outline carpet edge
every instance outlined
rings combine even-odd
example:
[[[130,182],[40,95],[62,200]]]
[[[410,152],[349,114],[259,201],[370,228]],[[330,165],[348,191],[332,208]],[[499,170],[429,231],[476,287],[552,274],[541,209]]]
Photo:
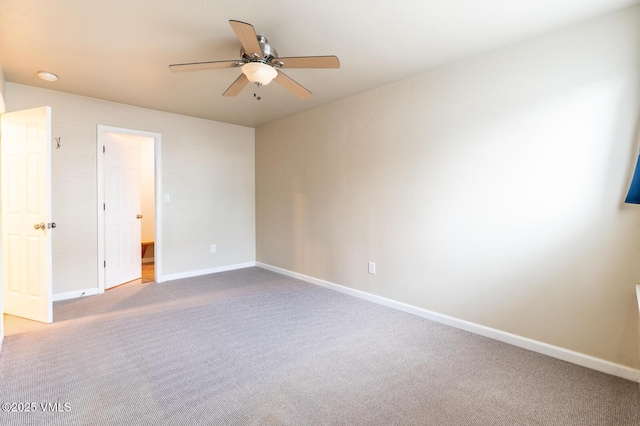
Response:
[[[640,370],[571,350],[489,327],[456,318],[394,300],[313,277],[261,262],[255,262],[255,266],[303,281],[388,307],[431,320],[469,332],[539,353],[584,367],[635,382],[640,382]]]

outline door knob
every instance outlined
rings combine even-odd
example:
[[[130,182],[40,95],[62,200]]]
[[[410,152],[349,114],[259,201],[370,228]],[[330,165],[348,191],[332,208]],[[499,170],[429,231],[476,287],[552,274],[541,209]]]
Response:
[[[143,215],[139,214],[137,214],[136,217],[138,219],[142,219],[143,217]]]
[[[56,226],[57,226],[55,222],[50,223],[48,224],[48,228],[51,229],[56,228]]]
[[[39,223],[41,224],[34,224],[34,229],[38,230],[41,229],[43,230],[47,228],[46,227],[44,223]]]

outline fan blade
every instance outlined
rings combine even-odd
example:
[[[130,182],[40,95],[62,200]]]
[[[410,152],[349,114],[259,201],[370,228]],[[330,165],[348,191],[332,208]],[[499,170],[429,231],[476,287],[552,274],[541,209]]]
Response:
[[[278,75],[273,80],[288,90],[300,99],[305,99],[311,96],[312,93],[289,77],[285,74],[278,70]]]
[[[308,57],[299,57],[277,58],[272,61],[273,63],[282,62],[283,64],[282,68],[340,68],[340,63],[337,56],[310,56]]]
[[[262,52],[253,25],[239,21],[233,20],[228,21],[236,34],[244,50],[247,55],[252,56],[256,54],[260,57],[262,57]]]
[[[250,82],[244,74],[240,74],[240,75],[223,94],[223,96],[230,97],[238,95],[243,88]]]
[[[237,67],[237,66],[242,65],[242,62],[237,60],[229,60],[225,61],[216,61],[202,62],[179,64],[175,64],[169,65],[170,71],[175,72],[193,71],[202,70],[217,69]]]

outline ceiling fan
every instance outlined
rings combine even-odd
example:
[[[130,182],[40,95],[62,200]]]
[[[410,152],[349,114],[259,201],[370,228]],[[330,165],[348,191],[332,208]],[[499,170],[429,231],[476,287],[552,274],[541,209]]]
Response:
[[[265,36],[256,34],[253,26],[247,23],[231,19],[229,23],[236,34],[242,46],[240,50],[241,59],[237,60],[199,62],[169,65],[169,70],[176,72],[230,68],[239,67],[242,73],[223,94],[223,96],[235,96],[250,82],[256,83],[259,87],[274,81],[301,99],[305,99],[311,96],[311,92],[282,72],[280,68],[340,68],[339,59],[335,56],[316,56],[279,58],[275,48],[269,44]]]

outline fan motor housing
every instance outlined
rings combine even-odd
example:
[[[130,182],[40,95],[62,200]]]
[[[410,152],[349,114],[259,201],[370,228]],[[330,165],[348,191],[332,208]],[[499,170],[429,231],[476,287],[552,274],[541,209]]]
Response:
[[[241,56],[245,62],[259,62],[268,63],[277,58],[278,56],[277,52],[275,48],[269,44],[267,38],[263,35],[257,35],[257,39],[261,49],[262,53],[262,57],[258,58],[252,57],[247,54],[243,46],[240,50]]]

